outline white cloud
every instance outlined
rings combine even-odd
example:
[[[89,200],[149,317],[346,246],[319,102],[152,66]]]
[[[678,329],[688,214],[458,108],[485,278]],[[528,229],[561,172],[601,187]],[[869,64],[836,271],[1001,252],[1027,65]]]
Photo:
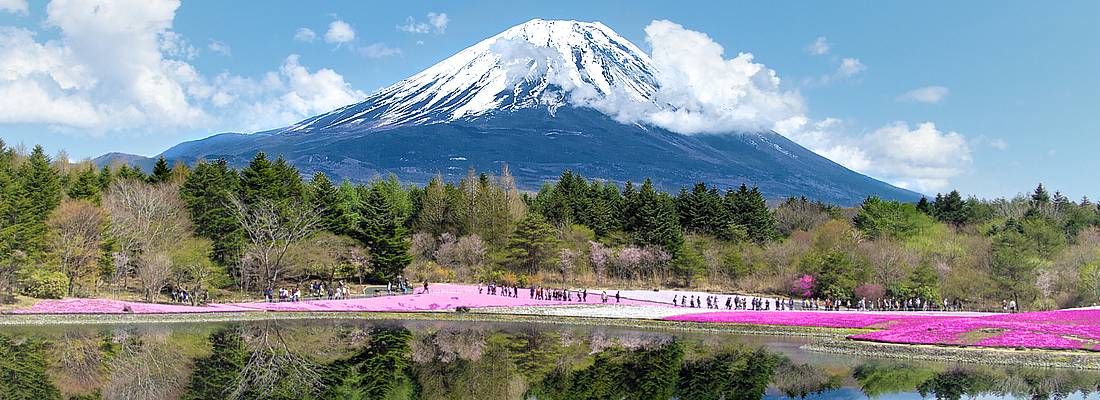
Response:
[[[226,56],[231,56],[232,54],[231,47],[227,44],[223,42],[211,39],[207,46],[212,52]]]
[[[312,42],[316,39],[317,35],[314,31],[308,28],[300,28],[295,32],[294,39],[303,42]]]
[[[669,21],[661,20],[650,23],[645,29],[647,42],[652,46],[652,62],[657,71],[659,89],[654,97],[658,104],[642,104],[617,98],[613,95],[604,100],[590,101],[590,105],[607,113],[622,121],[641,121],[684,134],[721,133],[770,129],[774,122],[803,114],[803,102],[799,93],[782,90],[776,73],[762,64],[754,62],[752,53],[740,53],[732,59],[725,59],[723,47],[703,33],[690,30]]]
[[[901,101],[916,102],[932,104],[938,103],[949,94],[949,89],[942,86],[927,86],[911,90],[899,96],[896,100]]]
[[[26,15],[29,11],[28,2],[25,0],[0,0],[0,11],[13,13],[18,14]]]
[[[396,29],[403,32],[421,34],[425,34],[430,32],[431,28],[430,24],[426,22],[417,22],[414,17],[408,16],[405,24],[396,26]]]
[[[444,33],[450,21],[449,16],[445,13],[441,13],[429,12],[426,16],[426,21],[419,21],[411,16],[407,17],[404,24],[396,26],[396,29],[403,32],[418,34],[436,33],[440,34]]]
[[[96,133],[117,129],[159,127],[191,127],[205,122],[208,116],[188,98],[189,82],[188,67],[182,60],[195,56],[194,47],[170,29],[179,1],[105,0],[55,0],[47,5],[46,28],[60,31],[57,39],[39,42],[31,31],[15,28],[0,28],[0,92],[11,93],[27,92],[21,104],[0,107],[0,121],[11,123],[23,122],[84,129]]]
[[[341,20],[337,20],[332,22],[331,22],[325,34],[324,38],[326,42],[340,44],[354,40],[356,35],[354,30],[351,25]]]
[[[807,46],[807,51],[812,55],[825,55],[829,53],[830,49],[830,45],[828,42],[826,37],[822,36],[817,38],[814,42]]]
[[[285,59],[279,70],[266,73],[259,79],[223,74],[215,78],[212,84],[214,91],[210,96],[211,103],[227,115],[242,115],[242,119],[227,121],[229,130],[253,131],[284,126],[311,116],[360,101],[366,97],[365,93],[355,89],[339,74],[331,69],[323,68],[311,71],[300,63],[300,56],[292,54]]]
[[[837,76],[842,77],[850,77],[865,71],[867,68],[861,61],[855,58],[843,58],[837,72]]]
[[[172,31],[165,31],[160,34],[160,49],[163,54],[173,58],[189,60],[194,59],[198,54],[198,50],[188,41],[181,35]]]
[[[279,69],[253,78],[224,73],[209,79],[187,62],[197,51],[186,39],[171,29],[179,0],[55,0],[48,4],[45,29],[57,29],[56,39],[38,41],[35,33],[21,28],[0,27],[0,124],[40,124],[63,131],[96,135],[112,132],[144,133],[204,130],[227,130],[284,126],[309,116],[361,100],[365,94],[350,87],[341,75],[330,69],[310,70],[302,65],[298,56],[289,56]],[[212,40],[208,46],[211,51],[229,53],[229,47]]]
[[[446,13],[440,13],[428,12],[427,17],[429,22],[437,33],[444,33],[449,23],[450,19]]]
[[[960,133],[940,131],[932,121],[912,126],[904,122],[888,124],[862,136],[850,136],[841,132],[847,129],[841,120],[829,118],[821,121],[811,121],[803,116],[778,123],[775,130],[819,154],[851,169],[886,181],[897,186],[928,193],[948,189],[951,179],[968,171],[972,163],[971,147]]]
[[[972,143],[976,146],[986,146],[993,149],[1002,151],[1007,149],[1009,145],[1004,139],[995,137],[991,137],[986,135],[980,135],[973,139]]]
[[[374,43],[369,45],[356,49],[357,52],[365,57],[373,59],[383,58],[403,54],[400,48],[391,47],[383,43]]]

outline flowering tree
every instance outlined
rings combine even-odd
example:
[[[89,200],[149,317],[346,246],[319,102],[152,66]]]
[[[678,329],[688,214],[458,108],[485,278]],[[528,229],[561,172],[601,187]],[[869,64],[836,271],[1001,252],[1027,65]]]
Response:
[[[866,283],[856,287],[854,291],[856,298],[879,299],[885,296],[885,289],[881,284]]]
[[[812,296],[817,284],[816,280],[812,275],[803,275],[797,279],[792,283],[791,290],[792,295],[806,298]]]

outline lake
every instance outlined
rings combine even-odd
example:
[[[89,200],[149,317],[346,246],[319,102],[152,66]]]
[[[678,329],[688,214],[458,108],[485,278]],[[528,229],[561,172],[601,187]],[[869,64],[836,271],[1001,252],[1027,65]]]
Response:
[[[1091,371],[990,367],[970,364],[920,363],[809,352],[799,348],[813,339],[548,324],[435,321],[371,321],[343,319],[230,323],[23,327],[0,329],[0,399],[601,399],[815,399],[1018,398],[1099,398],[1100,373]]]

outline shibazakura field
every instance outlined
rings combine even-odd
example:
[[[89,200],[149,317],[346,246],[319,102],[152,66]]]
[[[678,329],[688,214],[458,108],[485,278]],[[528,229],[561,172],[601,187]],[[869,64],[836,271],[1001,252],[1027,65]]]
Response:
[[[679,292],[623,291],[621,300],[617,303],[611,290],[606,304],[602,301],[601,292],[591,291],[586,302],[533,300],[524,289],[515,297],[482,294],[475,285],[435,284],[428,294],[358,298],[343,300],[313,300],[277,303],[230,303],[199,307],[127,302],[97,299],[44,300],[28,308],[17,310],[12,314],[120,314],[128,311],[137,314],[228,313],[275,312],[446,312],[465,306],[475,311],[495,308],[524,313],[536,309],[561,308],[559,315],[577,315],[616,318],[626,317],[690,322],[747,325],[858,329],[867,329],[871,331],[850,335],[850,339],[888,343],[1100,351],[1100,309],[1080,309],[1010,314],[928,312],[783,311],[726,311],[673,307],[667,304],[673,295],[708,295],[704,293]]]

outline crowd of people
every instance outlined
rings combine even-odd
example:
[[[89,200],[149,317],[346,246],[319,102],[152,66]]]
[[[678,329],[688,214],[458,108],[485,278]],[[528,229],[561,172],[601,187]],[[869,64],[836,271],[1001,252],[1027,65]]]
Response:
[[[534,285],[527,287],[529,298],[533,300],[544,300],[566,302],[573,302],[584,303],[588,302],[588,290],[585,288],[572,290],[565,288],[550,288]],[[479,294],[497,295],[507,297],[518,298],[521,288],[517,285],[498,285],[495,283],[491,282],[485,285],[479,283],[477,286]],[[600,299],[602,303],[608,303],[613,298],[615,303],[620,303],[622,298],[621,292],[617,291],[610,297],[605,289],[600,295]]]
[[[204,305],[208,303],[209,299],[209,292],[205,290],[200,290],[201,294],[194,294],[187,290],[182,288],[173,288],[170,294],[171,300],[176,303],[182,303],[198,305]]]
[[[297,302],[302,300],[306,297],[315,300],[340,300],[350,298],[352,294],[351,288],[342,280],[326,286],[324,282],[318,281],[311,282],[308,286],[307,291],[304,296],[300,287],[296,286],[292,288],[277,288],[269,287],[264,290],[265,301],[270,302]]]
[[[725,296],[725,301],[718,295],[674,294],[671,304],[677,307],[757,311],[783,310],[848,311],[960,311],[964,307],[960,299],[949,300],[945,298],[938,302],[916,297],[905,299],[898,298],[858,299],[805,298],[797,301],[793,298],[739,296],[741,295]],[[477,285],[478,294],[485,294],[516,298],[520,296],[521,289],[526,289],[531,300],[587,303],[589,292],[587,288],[576,289],[543,287],[534,285],[523,288],[517,285],[502,285],[492,282]],[[351,289],[342,280],[326,286],[324,282],[314,281],[309,284],[306,294],[310,299],[340,300],[351,297]],[[303,300],[303,291],[297,286],[291,289],[267,287],[264,291],[265,301],[270,302],[295,302]],[[386,285],[385,295],[418,293],[406,278],[399,276]],[[199,299],[184,289],[174,289],[171,294],[173,302],[188,303],[196,301],[200,304],[206,304],[208,294],[204,292]],[[616,291],[612,296],[602,289],[599,301],[606,304],[613,299],[616,304],[622,301],[621,291]],[[1016,300],[1005,300],[1001,303],[1004,312],[1019,312]],[[419,293],[429,294],[429,284],[425,280]],[[374,295],[380,295],[381,289],[376,289]],[[366,288],[363,295],[367,295]]]
[[[789,299],[756,297],[743,297],[737,295],[733,296],[726,296],[726,301],[724,302],[724,309],[729,310],[751,310],[756,311],[773,310],[787,310],[794,309],[795,304],[793,299]],[[719,310],[723,309],[723,305],[720,296],[714,295],[701,296],[693,295],[680,295],[678,294],[673,296],[672,305],[679,307],[699,308],[703,308],[704,302],[706,308]]]
[[[792,298],[782,298],[726,296],[724,304],[718,295],[701,295],[675,294],[672,299],[672,305],[679,307],[715,309],[760,311],[775,310],[780,311],[784,310],[847,311],[958,311],[962,309],[962,303],[959,299],[949,300],[945,298],[939,303],[918,297],[903,299],[892,298],[872,299],[862,298],[853,302],[851,299],[807,298],[797,301]],[[1002,305],[1005,312],[1014,312],[1018,310],[1014,301],[1005,300]]]

